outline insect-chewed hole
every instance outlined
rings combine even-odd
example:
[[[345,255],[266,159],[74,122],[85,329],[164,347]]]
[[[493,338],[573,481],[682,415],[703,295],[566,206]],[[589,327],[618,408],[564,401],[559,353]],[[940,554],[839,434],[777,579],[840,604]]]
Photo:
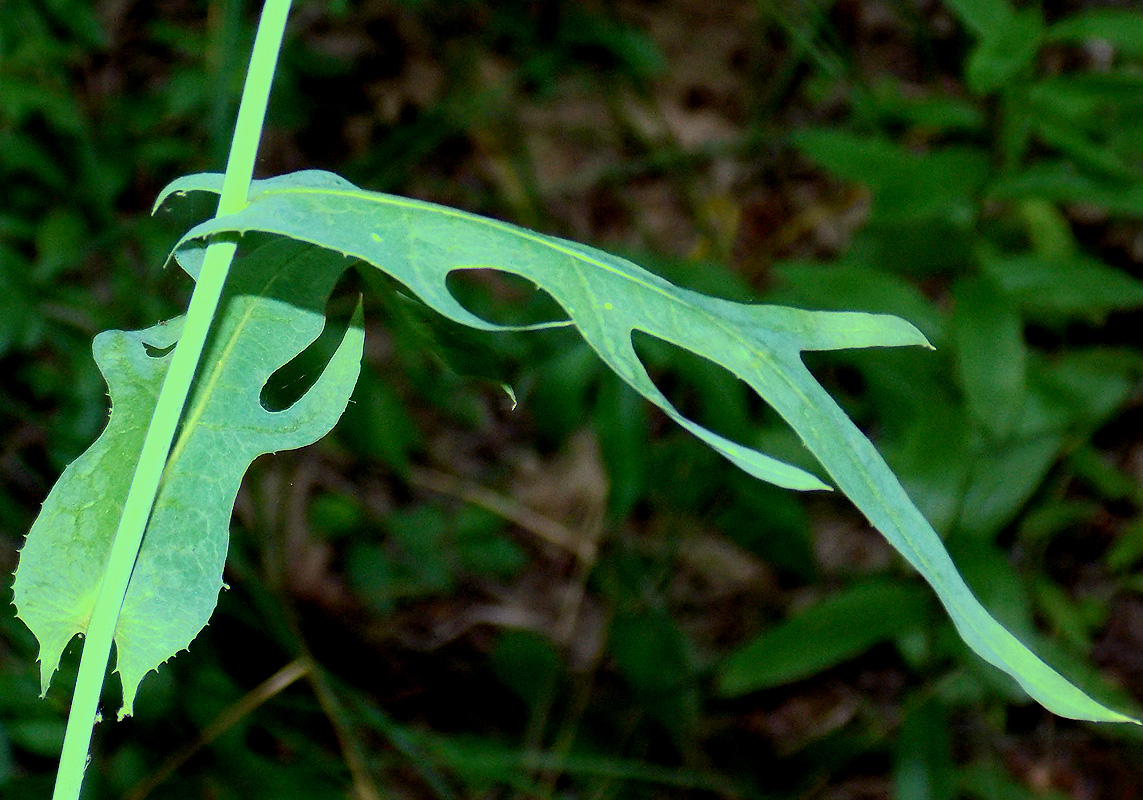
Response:
[[[160,347],[144,342],[142,343],[147,356],[154,358],[162,358],[173,352],[178,343],[176,342],[164,347]]]
[[[458,269],[451,271],[447,277],[447,287],[457,301],[470,312],[490,322],[506,325],[526,325],[565,321],[569,318],[564,310],[547,291],[538,287],[531,281],[515,274],[495,269]]]
[[[268,411],[275,412],[282,411],[290,407],[309,391],[320,377],[344,338],[361,293],[361,280],[356,270],[349,269],[342,274],[327,301],[325,311],[325,324],[317,339],[296,356],[272,374],[262,389],[260,396],[261,405]]]
[[[757,394],[748,384],[732,372],[714,361],[666,341],[637,330],[632,333],[633,346],[655,384],[681,413],[724,437],[748,445],[756,445],[759,431],[763,428],[781,424],[780,418]]]

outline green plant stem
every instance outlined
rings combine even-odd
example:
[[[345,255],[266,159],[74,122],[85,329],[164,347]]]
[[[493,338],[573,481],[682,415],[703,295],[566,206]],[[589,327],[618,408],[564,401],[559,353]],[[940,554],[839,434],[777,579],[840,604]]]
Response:
[[[209,245],[189,306],[181,335],[164,379],[114,538],[108,564],[88,626],[52,800],[78,800],[114,634],[131,575],[179,423],[236,248],[234,242],[216,242]],[[216,216],[221,217],[242,209],[246,204],[270,89],[292,0],[267,0],[258,26]]]

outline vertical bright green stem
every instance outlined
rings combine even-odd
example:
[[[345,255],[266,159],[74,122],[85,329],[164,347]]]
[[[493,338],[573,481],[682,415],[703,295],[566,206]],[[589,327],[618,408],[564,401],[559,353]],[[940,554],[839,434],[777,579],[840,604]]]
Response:
[[[232,242],[210,244],[191,299],[182,332],[163,382],[124,506],[87,632],[52,800],[78,800],[114,633],[131,575],[175,435],[236,248]],[[231,214],[245,207],[270,90],[291,0],[267,0],[260,20],[241,102],[216,217]]]

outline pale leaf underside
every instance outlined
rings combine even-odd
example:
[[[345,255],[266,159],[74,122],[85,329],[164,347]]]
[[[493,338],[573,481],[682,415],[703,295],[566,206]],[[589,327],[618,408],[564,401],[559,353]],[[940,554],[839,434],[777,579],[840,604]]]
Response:
[[[211,333],[132,575],[115,635],[116,665],[123,685],[123,714],[130,714],[141,677],[187,646],[207,623],[221,589],[231,513],[242,476],[257,455],[310,444],[326,434],[344,411],[359,371],[364,333],[358,319],[347,331],[325,370],[302,396],[288,408],[272,412],[263,407],[260,396],[267,379],[317,338],[325,325],[324,306],[339,273],[329,269],[328,251],[288,239],[264,237],[255,246],[241,248]],[[156,399],[182,325],[180,318],[140,331],[107,331],[96,337],[93,348],[98,365],[108,382],[112,403],[109,424],[94,444],[67,468],[47,498],[22,550],[13,588],[18,614],[38,638],[42,688],[45,692],[65,647],[75,634],[86,631],[118,521]],[[191,273],[201,251],[196,244],[179,255]]]
[[[681,415],[652,382],[632,346],[632,331],[642,331],[716,362],[743,379],[787,421],[841,489],[934,589],[966,643],[981,657],[1013,676],[1033,698],[1063,717],[1107,721],[1132,721],[1090,698],[1038,658],[989,615],[969,590],[930,524],[915,507],[875,449],[807,370],[800,357],[802,351],[929,344],[913,326],[895,317],[857,313],[817,312],[775,306],[742,304],[709,297],[679,288],[630,262],[595,249],[431,203],[362,190],[333,174],[309,170],[253,183],[246,208],[236,214],[204,223],[188,232],[181,246],[216,233],[263,231],[314,244],[334,253],[371,263],[395,278],[424,303],[452,320],[486,330],[506,329],[470,313],[452,296],[445,282],[452,270],[494,269],[522,276],[549,293],[560,304],[578,331],[611,369],[664,412],[750,474],[784,487],[804,490],[826,487],[811,474],[717,435]],[[221,175],[201,174],[180,178],[165,189],[156,205],[172,195],[197,190],[219,192]]]

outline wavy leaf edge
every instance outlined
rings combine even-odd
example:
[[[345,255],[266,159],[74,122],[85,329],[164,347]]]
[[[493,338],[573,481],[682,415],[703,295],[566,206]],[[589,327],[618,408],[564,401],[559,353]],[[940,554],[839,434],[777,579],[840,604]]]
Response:
[[[436,311],[453,320],[482,330],[526,330],[553,325],[509,326],[488,322],[465,309],[450,293],[444,279],[456,269],[495,269],[525,277],[550,294],[568,313],[570,322],[611,369],[643,396],[749,474],[788,489],[829,489],[810,473],[723,438],[681,415],[653,383],[631,345],[631,332],[638,329],[716,362],[745,381],[784,418],[851,501],[933,588],[965,642],[981,658],[1012,676],[1033,699],[1060,716],[1081,720],[1140,723],[1097,702],[1041,660],[989,614],[970,591],[933,528],[915,507],[874,447],[802,364],[802,351],[880,346],[931,345],[914,326],[898,317],[865,313],[812,311],[713,298],[681,288],[631,262],[584,245],[434,203],[364,190],[331,172],[308,170],[253,182],[245,209],[192,227],[172,249],[173,254],[193,240],[257,230],[309,242],[381,268]],[[430,281],[408,262],[414,249],[402,254],[399,245],[420,244],[455,258],[468,253],[461,244],[443,245],[417,228],[410,218],[425,213],[424,228],[456,233],[449,226],[477,225],[487,237],[477,249],[487,252],[495,244],[533,256],[557,254],[582,267],[562,274],[539,263],[491,263],[474,253],[471,261],[431,269]],[[568,279],[601,284],[621,280],[629,294],[622,303],[590,302],[583,308],[561,290]],[[178,178],[162,190],[153,208],[159,209],[170,197],[193,191],[220,192],[222,175],[201,173]],[[698,313],[700,333],[720,338],[725,349],[711,352],[711,342],[682,326],[672,327],[661,321],[687,312]],[[347,221],[380,208],[392,213],[354,231]],[[644,306],[655,307],[658,297],[674,302],[648,315]]]

